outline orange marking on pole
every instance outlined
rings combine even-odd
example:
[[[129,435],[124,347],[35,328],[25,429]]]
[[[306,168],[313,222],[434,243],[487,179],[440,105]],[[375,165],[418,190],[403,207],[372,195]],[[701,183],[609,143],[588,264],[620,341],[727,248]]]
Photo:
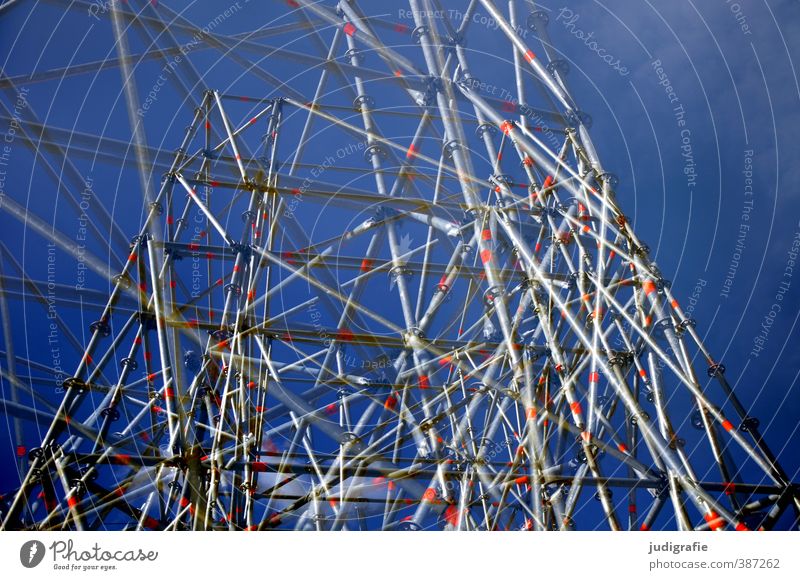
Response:
[[[525,59],[530,63],[532,63],[536,56],[531,50],[528,50],[525,54]]]
[[[729,432],[733,430],[734,428],[733,424],[728,420],[724,420],[722,423],[722,427],[727,431]]]
[[[492,256],[492,251],[487,249],[482,251],[481,251],[480,255],[482,263],[485,264],[491,260]]]
[[[582,408],[580,402],[576,401],[572,403],[571,402],[570,407],[573,413],[577,414],[581,414],[582,412]]]
[[[656,286],[654,282],[650,280],[647,280],[642,283],[642,288],[645,293],[645,295],[649,296],[650,294],[656,290]]]
[[[725,523],[716,512],[712,510],[708,513],[704,514],[705,521],[709,523],[710,528],[715,531],[720,529],[724,527]]]

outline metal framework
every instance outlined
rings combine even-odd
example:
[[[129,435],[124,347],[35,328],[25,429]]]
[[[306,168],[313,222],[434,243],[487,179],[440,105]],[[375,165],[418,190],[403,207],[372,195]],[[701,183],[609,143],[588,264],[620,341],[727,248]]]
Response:
[[[463,1],[456,19],[435,0],[409,0],[413,28],[367,16],[354,0],[271,2],[265,10],[290,12],[284,24],[235,37],[203,31],[163,4],[137,12],[114,3],[106,15],[116,35],[117,57],[0,81],[1,89],[13,96],[20,85],[120,67],[132,126],[135,158],[126,156],[128,143],[44,125],[28,107],[19,121],[20,139],[43,154],[43,171],[52,173],[74,206],[82,179],[74,164],[82,156],[138,169],[147,216],[137,233],[111,219],[100,202],[88,227],[108,245],[112,268],[92,255],[81,258],[94,273],[109,279],[112,291],[59,289],[58,305],[97,312],[85,344],[57,314],[54,321],[83,354],[56,407],[41,392],[55,384],[53,368],[14,355],[7,300],[28,297],[49,308],[45,283],[32,280],[4,249],[0,305],[5,323],[4,413],[14,421],[23,476],[20,487],[4,497],[2,529],[327,530],[356,529],[558,530],[581,529],[769,529],[800,514],[798,490],[776,460],[728,381],[617,203],[614,176],[606,170],[589,134],[590,118],[579,109],[547,33],[547,13],[528,2]],[[139,105],[132,64],[181,55],[178,35],[193,35],[200,50],[214,49],[275,89],[268,98],[194,89],[206,83],[187,57],[169,81],[184,91],[194,115],[175,152],[151,148],[135,117]],[[503,101],[486,94],[466,43],[478,12],[497,22],[496,39],[513,79],[513,98]],[[76,244],[11,199],[2,209],[77,258]],[[278,60],[309,69],[319,79],[312,93],[276,76],[269,63]],[[49,425],[41,445],[29,451],[21,442],[24,420]],[[134,29],[156,42],[144,53],[130,55],[125,33]],[[302,34],[317,55],[262,42]]]

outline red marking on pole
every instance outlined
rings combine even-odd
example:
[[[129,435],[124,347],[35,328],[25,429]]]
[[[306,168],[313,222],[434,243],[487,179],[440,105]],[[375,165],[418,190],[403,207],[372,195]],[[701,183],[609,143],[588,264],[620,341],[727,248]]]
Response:
[[[532,63],[536,56],[531,50],[528,50],[525,54],[525,59],[530,63]]]
[[[677,309],[679,305],[678,301],[675,299],[673,299],[670,304],[673,309]]]
[[[353,340],[354,336],[353,332],[346,328],[341,328],[337,330],[335,337],[338,341],[345,342],[349,342]]]
[[[618,446],[619,451],[623,453],[627,453],[628,452],[628,448],[627,447],[624,443],[619,443]]]
[[[295,8],[299,7],[299,3],[295,0],[286,0],[287,5],[288,5],[293,8]]]
[[[538,253],[541,249],[541,243],[539,242],[537,242],[535,246],[535,253]]]
[[[513,123],[508,121],[504,121],[500,126],[500,129],[507,135],[508,135],[512,132],[514,127]]]
[[[253,389],[257,387],[257,383],[255,381],[252,381],[248,382],[247,386],[249,389]]]
[[[116,454],[112,456],[112,462],[117,464],[124,465],[128,465],[130,462],[130,455],[126,454]]]
[[[585,431],[581,433],[581,438],[587,443],[589,443],[591,440],[591,433],[587,431]]]
[[[394,76],[398,77],[402,77],[403,75],[402,71],[398,69],[394,71]]]
[[[491,230],[489,229],[483,229],[481,236],[484,241],[491,240],[492,238]]]
[[[424,501],[432,502],[436,501],[436,493],[435,489],[431,488],[427,488],[424,493],[422,499]]]
[[[599,383],[599,373],[597,372],[591,372],[589,376],[589,382],[592,383]]]
[[[652,316],[648,315],[649,316],[646,316],[643,326],[645,327],[649,327],[651,325],[652,321]]]
[[[728,420],[724,420],[722,423],[722,427],[727,431],[729,432],[733,430],[734,428],[733,424]]]
[[[220,185],[220,182],[218,181],[211,181],[210,184],[213,187],[215,187]]]
[[[145,361],[149,361],[152,359],[152,355],[149,351],[145,351],[143,355]]]
[[[737,531],[750,531],[748,527],[745,524],[741,522],[737,522],[735,529]]]
[[[485,264],[491,260],[492,256],[492,251],[488,249],[481,251],[480,255],[482,263]]]
[[[517,477],[514,481],[514,483],[518,485],[528,483],[529,479],[530,479],[528,475],[522,475],[524,476]]]
[[[329,415],[331,415],[337,412],[337,404],[335,403],[331,403],[325,407],[325,413]]]
[[[408,148],[406,156],[407,158],[411,158],[415,156],[418,152],[418,148],[413,144],[410,144]]]
[[[444,366],[449,364],[453,361],[451,356],[444,356],[439,360],[439,364],[440,366]]]
[[[535,406],[531,406],[526,409],[526,418],[531,420],[536,418],[535,417],[537,412],[537,408]]]
[[[347,34],[347,35],[352,37],[355,33],[356,32],[356,28],[352,23],[348,22],[344,25],[343,31]]]
[[[372,269],[374,264],[374,260],[366,258],[364,258],[361,263],[360,270],[363,272],[368,272]]]
[[[534,165],[534,161],[531,157],[526,155],[523,159],[523,164],[528,167],[532,167]]]
[[[267,471],[267,466],[265,463],[261,462],[252,462],[251,467],[252,471],[256,473],[262,473]]]
[[[253,117],[252,119],[251,117],[250,124],[255,124],[257,122],[257,118],[256,117]]]
[[[76,507],[78,503],[78,499],[74,496],[70,496],[67,500],[68,507],[71,509]]]
[[[165,390],[165,398],[168,399],[173,399],[174,397],[174,389],[171,387],[167,387]]]
[[[418,384],[420,389],[429,389],[430,387],[429,377],[426,375],[420,375],[419,377]]]
[[[128,258],[128,261],[130,262],[134,262],[138,259],[137,258],[136,254],[132,253],[131,253]]]
[[[654,282],[650,280],[647,280],[642,283],[642,288],[646,296],[648,296],[653,292],[656,290],[656,286]]]
[[[22,457],[26,455],[27,451],[26,447],[21,445],[18,445],[16,449],[16,454],[18,457]]]
[[[720,517],[717,513],[712,510],[708,513],[704,514],[705,521],[709,523],[710,528],[715,531],[720,529],[724,527],[725,523]]]
[[[451,505],[446,508],[444,516],[446,521],[449,525],[457,527],[459,524],[460,518],[460,514],[458,509],[456,505]]]
[[[552,186],[554,182],[553,176],[547,175],[543,183],[542,189],[546,189]]]
[[[209,130],[210,130],[211,126],[211,123],[208,121],[206,121],[205,126],[206,129]]]
[[[725,484],[724,482],[724,493],[729,496],[733,494],[735,491],[735,483],[730,482],[726,482]]]
[[[268,409],[268,407],[262,406],[256,406],[255,409],[257,413],[262,413],[267,411]]]
[[[629,513],[636,513],[637,509],[637,506],[634,504],[630,504],[628,507],[628,508]]]
[[[580,402],[574,401],[576,402],[571,403],[570,406],[571,409],[574,414],[581,414],[582,410]]]
[[[385,401],[384,406],[386,410],[394,410],[396,407],[398,401],[396,397],[392,395],[389,395]]]
[[[293,188],[291,191],[292,194],[295,195],[300,195],[301,193],[300,189],[298,188]]]
[[[146,527],[153,530],[158,528],[160,524],[159,524],[158,520],[154,518],[151,516],[147,516],[142,524]]]
[[[649,530],[649,526],[647,524],[643,523],[640,528],[640,531],[647,531]]]
[[[501,108],[503,112],[508,112],[512,113],[517,111],[517,106],[514,102],[506,100],[507,101],[503,101]]]

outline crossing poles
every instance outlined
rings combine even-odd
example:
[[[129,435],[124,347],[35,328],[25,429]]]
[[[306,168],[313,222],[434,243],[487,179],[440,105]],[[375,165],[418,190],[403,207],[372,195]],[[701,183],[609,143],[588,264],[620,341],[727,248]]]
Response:
[[[137,232],[129,246],[112,248],[126,259],[115,274],[94,259],[91,266],[113,282],[111,296],[94,304],[101,313],[84,345],[62,399],[47,413],[27,413],[22,402],[50,380],[47,367],[21,358],[8,346],[3,377],[15,386],[5,411],[16,422],[47,422],[45,437],[19,458],[25,473],[2,507],[3,529],[157,529],[176,530],[359,529],[556,530],[589,529],[767,529],[798,517],[798,491],[694,327],[623,211],[610,173],[553,50],[545,13],[529,3],[472,0],[450,15],[427,0],[409,0],[412,28],[370,15],[367,4],[299,1],[271,3],[302,25],[230,37],[199,29],[166,7],[137,15],[117,5],[109,22],[117,40],[117,59],[62,69],[68,77],[119,66],[124,80],[134,76],[124,23],[169,43],[186,33],[267,84],[266,94],[248,95],[213,87],[187,101],[199,103],[174,155],[152,148],[134,115],[130,115],[146,222],[142,227],[117,222],[111,231]],[[467,48],[479,11],[496,23],[492,40],[502,52],[516,100],[509,105],[482,91],[481,74],[491,75]],[[31,116],[22,125],[56,156],[66,154],[67,135]],[[74,254],[66,237],[11,202],[2,209]],[[309,31],[318,55],[288,43],[279,49],[253,40]],[[3,268],[0,307],[25,294],[15,288],[37,288],[36,280],[10,278]],[[313,67],[313,82],[284,81],[274,74],[285,61]],[[98,146],[112,162],[120,143],[82,133],[81,144]],[[176,47],[164,46],[138,55],[151,60],[175,54]],[[136,110],[136,84],[125,83],[127,108]],[[15,366],[40,369],[27,386]],[[157,193],[148,180],[154,166],[164,171]],[[530,23],[533,37],[518,34],[522,22]],[[267,56],[252,64],[239,51]],[[82,295],[63,297],[63,305],[77,304]],[[195,79],[198,70],[188,61],[185,75]],[[3,88],[26,80],[2,78]],[[44,83],[50,72],[27,79]]]

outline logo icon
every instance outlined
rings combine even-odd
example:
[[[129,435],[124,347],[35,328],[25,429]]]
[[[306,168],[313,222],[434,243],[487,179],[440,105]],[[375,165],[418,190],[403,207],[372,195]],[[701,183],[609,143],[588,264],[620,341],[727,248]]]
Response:
[[[37,540],[30,540],[23,544],[20,550],[20,561],[25,568],[33,568],[39,565],[43,560],[46,551],[43,543]]]

